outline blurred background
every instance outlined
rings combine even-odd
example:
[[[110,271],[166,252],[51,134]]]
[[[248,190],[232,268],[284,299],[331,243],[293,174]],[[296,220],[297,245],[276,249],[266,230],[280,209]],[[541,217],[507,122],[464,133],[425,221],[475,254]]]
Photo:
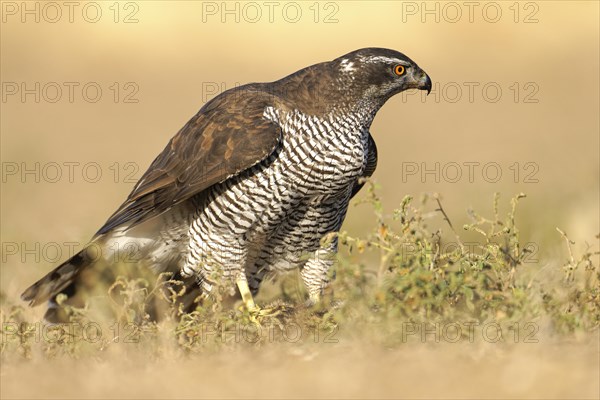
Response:
[[[407,193],[417,198],[423,193],[439,192],[451,221],[458,227],[468,221],[466,211],[470,207],[491,216],[493,192],[500,192],[503,208],[517,192],[527,193],[516,216],[525,241],[539,242],[540,257],[550,260],[563,252],[557,225],[582,247],[599,232],[599,41],[598,2],[582,1],[512,2],[402,2],[398,1],[302,2],[232,2],[168,1],[48,3],[6,1],[2,2],[1,51],[2,98],[1,109],[2,180],[1,209],[2,259],[0,290],[13,296],[85,243],[125,198],[137,180],[170,138],[206,101],[222,91],[244,83],[276,80],[310,64],[329,60],[361,47],[387,47],[406,53],[430,75],[435,85],[429,98],[418,92],[395,96],[382,108],[370,129],[379,147],[379,167],[373,178],[380,184],[384,207],[390,213]],[[344,228],[357,237],[374,224],[368,206],[351,207]]]
[[[425,193],[439,192],[446,212],[456,228],[468,222],[467,208],[491,217],[493,193],[501,193],[501,211],[507,211],[510,198],[521,192],[527,194],[516,214],[523,241],[537,243],[539,264],[560,266],[566,258],[564,242],[554,227],[561,227],[581,250],[588,244],[598,247],[599,207],[599,3],[594,1],[457,2],[415,1],[314,1],[234,2],[188,1],[74,2],[2,1],[0,31],[1,241],[0,296],[12,303],[22,290],[82,246],[127,196],[134,184],[168,141],[208,99],[239,84],[277,80],[306,66],[331,59],[361,47],[387,47],[406,53],[430,75],[435,85],[429,98],[418,92],[395,96],[380,111],[371,128],[380,152],[376,175],[386,213],[391,213],[406,194],[418,198]],[[368,339],[362,342],[345,341],[338,346],[309,349],[298,345],[233,355],[227,352],[182,360],[169,360],[170,350],[166,346],[164,359],[150,361],[140,352],[127,356],[117,348],[103,356],[119,362],[57,361],[51,369],[44,363],[17,363],[2,366],[3,396],[75,398],[122,397],[244,397],[384,397],[445,398],[548,397],[597,398],[598,347],[593,340],[570,346],[560,341],[557,346],[524,345],[513,351],[500,346],[423,344],[392,350],[368,347]],[[363,236],[376,224],[370,207],[363,205],[351,208],[344,227],[353,236]],[[448,233],[448,227],[439,216],[431,220]]]

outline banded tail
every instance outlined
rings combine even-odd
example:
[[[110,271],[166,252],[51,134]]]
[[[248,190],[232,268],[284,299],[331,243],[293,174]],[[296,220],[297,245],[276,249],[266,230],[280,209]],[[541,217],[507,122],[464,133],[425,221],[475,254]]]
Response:
[[[31,306],[35,306],[52,299],[62,292],[69,291],[69,286],[73,284],[76,278],[86,266],[91,265],[92,261],[87,254],[86,248],[85,248],[54,269],[23,292],[21,296],[21,300],[28,301]]]

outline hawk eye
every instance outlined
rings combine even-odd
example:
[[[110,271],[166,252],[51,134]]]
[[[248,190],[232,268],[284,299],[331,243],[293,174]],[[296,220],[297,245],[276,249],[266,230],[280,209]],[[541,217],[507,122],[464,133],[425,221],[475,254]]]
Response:
[[[400,76],[404,74],[406,70],[404,66],[402,65],[397,65],[394,67],[394,71],[396,75]]]

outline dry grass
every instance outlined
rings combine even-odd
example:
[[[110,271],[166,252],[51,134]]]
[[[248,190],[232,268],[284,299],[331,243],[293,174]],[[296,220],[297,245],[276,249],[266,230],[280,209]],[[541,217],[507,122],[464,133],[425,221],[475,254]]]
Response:
[[[492,217],[471,213],[473,222],[462,229],[479,233],[481,242],[466,244],[450,222],[438,196],[426,197],[416,206],[408,196],[397,209],[387,215],[372,183],[363,202],[373,206],[377,228],[363,239],[341,234],[342,249],[331,291],[320,309],[304,309],[295,276],[271,285],[261,300],[277,314],[259,317],[258,325],[242,307],[221,307],[218,299],[201,304],[192,314],[183,314],[174,306],[168,308],[168,318],[156,324],[147,314],[143,302],[161,292],[168,303],[183,292],[164,290],[171,281],[161,275],[153,285],[146,279],[120,278],[105,297],[113,306],[115,319],[100,315],[94,302],[83,309],[70,308],[72,323],[48,327],[32,318],[32,312],[3,296],[1,311],[3,325],[2,358],[2,395],[7,398],[159,398],[163,397],[256,398],[342,397],[347,398],[414,397],[441,398],[593,398],[598,392],[598,329],[600,325],[600,271],[595,250],[589,248],[577,256],[569,239],[561,231],[566,243],[564,265],[554,267],[554,279],[540,278],[549,267],[539,262],[532,265],[529,252],[522,245],[515,219],[522,194],[512,199],[506,215],[499,215],[499,196],[494,197]],[[440,230],[428,230],[435,219],[446,222],[452,241]],[[35,386],[26,387],[18,376],[39,376]],[[377,263],[369,262],[369,252],[377,253]]]
[[[416,14],[403,21],[403,7],[424,3],[399,1],[338,1],[337,24],[313,23],[312,2],[301,2],[305,18],[300,23],[287,23],[277,14],[275,23],[222,22],[219,14],[202,23],[202,7],[210,2],[139,1],[138,24],[113,23],[112,2],[102,2],[103,20],[93,24],[81,20],[82,5],[77,6],[74,24],[67,21],[68,9],[62,4],[62,22],[22,22],[18,13],[0,24],[2,82],[36,83],[58,82],[65,92],[56,104],[13,95],[1,103],[1,160],[31,169],[35,165],[78,163],[72,183],[65,167],[58,182],[15,174],[1,182],[1,242],[20,245],[17,254],[3,256],[0,272],[0,311],[4,322],[0,362],[0,398],[302,398],[599,398],[598,273],[599,192],[598,135],[599,40],[598,1],[562,1],[519,2],[519,22],[514,22],[514,2],[497,2],[503,10],[501,22],[491,24],[482,19],[483,3],[475,6],[474,22],[468,22],[469,9],[460,2],[462,21],[453,23]],[[129,193],[134,183],[125,179],[128,162],[137,167],[136,180],[177,130],[207,101],[206,83],[229,89],[239,83],[274,80],[305,66],[369,45],[401,50],[416,61],[438,85],[426,100],[418,95],[396,96],[381,110],[370,129],[378,144],[380,163],[374,178],[382,184],[381,201],[371,194],[348,214],[333,295],[343,305],[313,312],[296,307],[304,299],[294,277],[270,283],[258,301],[264,305],[282,300],[284,314],[261,321],[274,335],[252,344],[234,329],[248,328],[248,316],[235,307],[219,310],[206,306],[181,321],[175,319],[156,325],[144,319],[137,300],[117,308],[121,324],[117,327],[98,314],[96,304],[74,314],[73,337],[49,331],[45,341],[25,331],[15,334],[13,322],[38,322],[44,310],[27,308],[17,298],[23,289],[58,263],[25,252],[36,245],[57,244],[66,259],[68,241],[85,242]],[[471,182],[464,167],[458,183],[419,174],[402,179],[406,162],[424,169],[475,162],[480,164]],[[137,103],[114,102],[110,87],[117,81],[122,90],[129,81],[138,85]],[[97,104],[82,100],[81,89],[87,82],[98,82],[105,96]],[[491,183],[482,178],[481,165],[497,162],[502,168],[502,180]],[[305,327],[302,341],[282,340],[281,323]],[[102,340],[84,340],[78,327],[96,321],[102,330]],[[104,175],[97,183],[83,179],[82,166],[97,161]],[[504,94],[499,102],[484,101],[482,88],[490,82],[500,85]],[[121,299],[145,297],[155,278],[117,296]],[[489,322],[498,323],[505,339],[494,343],[481,332]],[[443,192],[441,203],[456,235],[431,195],[423,205],[419,193]],[[537,85],[536,103],[524,103],[525,84]],[[528,197],[518,201],[513,225],[510,196],[524,191]],[[525,182],[526,163],[537,166],[536,183]],[[441,94],[457,84],[463,96],[456,102]],[[78,82],[74,103],[67,100],[65,82]],[[416,328],[435,329],[438,323],[440,344],[430,332],[423,341]],[[451,343],[453,322],[462,326],[459,342]],[[473,101],[469,101],[467,82],[477,82]],[[215,322],[235,333],[213,334]],[[521,22],[537,6],[536,23]],[[479,321],[472,344],[467,326]],[[503,193],[494,212],[493,192]],[[557,226],[569,235],[571,252]],[[486,219],[463,211],[470,206]],[[323,342],[332,331],[337,342]],[[406,194],[414,195],[413,201],[401,203]],[[321,1],[321,19],[329,11]],[[111,168],[118,163],[118,180]],[[516,83],[520,98],[514,99]]]
[[[95,358],[75,359],[64,358],[50,361],[19,362],[5,367],[2,374],[2,398],[11,398],[277,398],[414,398],[429,399],[544,398],[595,399],[598,393],[597,344],[590,341],[575,342],[554,342],[532,345],[448,344],[423,344],[393,349],[374,347],[364,342],[344,341],[337,345],[300,346],[284,345],[187,357],[169,355],[157,359],[127,348],[119,348]],[[36,384],[23,384],[33,380]]]

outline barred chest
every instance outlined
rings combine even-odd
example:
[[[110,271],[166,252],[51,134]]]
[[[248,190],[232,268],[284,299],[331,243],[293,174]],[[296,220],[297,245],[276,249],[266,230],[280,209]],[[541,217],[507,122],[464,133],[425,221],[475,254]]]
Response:
[[[353,185],[363,172],[366,165],[368,152],[368,129],[362,125],[361,115],[349,115],[342,117],[331,114],[321,117],[304,114],[296,110],[285,114],[268,108],[264,115],[280,125],[283,130],[283,146],[278,158],[278,165],[274,165],[274,170],[278,175],[279,180],[304,190],[310,194],[332,194],[343,190]]]

